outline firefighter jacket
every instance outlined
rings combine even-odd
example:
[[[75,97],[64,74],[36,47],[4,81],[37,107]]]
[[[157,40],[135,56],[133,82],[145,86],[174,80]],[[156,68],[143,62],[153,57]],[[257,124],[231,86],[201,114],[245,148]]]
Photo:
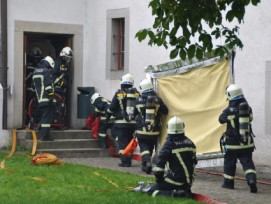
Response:
[[[48,68],[46,67],[49,67],[49,63],[48,62],[43,60],[44,61],[41,61],[37,68],[34,70],[32,80],[33,81],[32,85],[34,90],[35,90],[37,98],[38,98],[39,105],[40,107],[45,106],[47,106],[53,100],[54,90],[53,82],[52,77]]]
[[[95,116],[100,116],[101,122],[106,122],[106,111],[110,103],[108,100],[102,97],[98,97],[100,98],[97,98],[93,104],[93,105],[95,108]]]
[[[191,186],[194,180],[195,172],[195,165],[197,164],[196,151],[196,147],[192,141],[182,133],[183,134],[170,134],[168,135],[164,144],[159,152],[155,169],[155,176],[157,172],[165,172],[166,163],[168,163],[169,170],[167,174],[164,179],[164,181],[174,185],[180,186],[187,185]]]
[[[162,114],[165,115],[168,113],[168,109],[166,105],[164,103],[161,98],[159,98],[155,92],[153,91],[150,92],[139,97],[136,102],[136,106],[138,113],[136,119],[136,128],[137,138],[145,139],[158,137],[160,133],[162,124],[161,122],[161,118]],[[149,97],[155,97],[155,104],[153,107],[153,112],[152,110],[152,106],[150,109],[147,104],[147,98]],[[153,119],[152,125],[147,119],[149,117],[148,114],[151,115],[147,112],[149,111],[152,115]]]
[[[135,119],[136,111],[134,112],[134,116],[132,119],[128,119],[127,110],[126,112],[127,102],[127,89],[119,89],[114,95],[110,105],[109,106],[107,110],[107,117],[110,118],[108,117],[112,115],[115,117],[114,126],[114,127],[121,128],[131,128],[131,127],[135,128],[136,123]],[[132,90],[134,93],[134,100],[139,97],[139,93],[136,88],[132,88]]]
[[[65,93],[67,86],[68,81],[67,78],[67,71],[68,71],[66,63],[62,58],[63,57],[59,57],[54,60],[55,64],[54,69],[51,70],[51,73],[53,78],[55,89],[56,92]]]
[[[237,100],[233,100],[229,102],[229,106],[225,109],[219,117],[219,122],[222,124],[227,124],[226,131],[223,135],[221,139],[221,142],[224,147],[226,151],[249,149],[254,149],[255,147],[252,134],[253,136],[251,125],[250,126],[250,134],[248,137],[246,142],[243,142],[241,136],[239,132],[239,125],[238,114],[239,110],[238,108],[240,103],[247,102],[245,98],[242,98]],[[250,112],[249,119],[249,123],[252,121],[253,117],[252,109],[249,106],[249,114]]]

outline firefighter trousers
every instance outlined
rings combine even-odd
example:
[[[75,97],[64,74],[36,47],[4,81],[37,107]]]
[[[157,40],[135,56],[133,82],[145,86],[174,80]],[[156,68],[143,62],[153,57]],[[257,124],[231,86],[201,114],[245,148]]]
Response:
[[[245,171],[246,178],[248,185],[249,185],[251,181],[256,182],[256,175],[255,166],[252,158],[252,154],[253,150],[247,149],[249,150],[228,151],[226,153],[224,156],[224,183],[227,184],[234,185],[234,177],[236,172],[236,168],[237,160],[239,160],[242,166],[244,173]]]

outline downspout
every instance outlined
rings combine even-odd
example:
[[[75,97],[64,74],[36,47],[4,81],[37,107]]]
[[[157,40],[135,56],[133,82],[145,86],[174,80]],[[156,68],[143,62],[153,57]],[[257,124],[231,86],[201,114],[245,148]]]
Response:
[[[7,82],[7,68],[8,70],[7,63],[7,0],[0,0],[0,26],[0,83],[2,84],[3,90],[3,117],[3,129],[7,129],[7,89],[8,91]]]

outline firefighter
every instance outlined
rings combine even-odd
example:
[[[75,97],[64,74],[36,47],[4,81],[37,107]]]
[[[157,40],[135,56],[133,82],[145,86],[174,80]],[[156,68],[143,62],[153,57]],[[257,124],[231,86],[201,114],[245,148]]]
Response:
[[[154,173],[156,180],[156,184],[144,190],[146,192],[150,195],[154,196],[158,195],[162,195],[176,197],[182,197],[193,198],[191,187],[193,183],[195,174],[195,165],[197,164],[196,151],[196,147],[192,141],[184,135],[184,123],[181,118],[174,116],[168,121],[167,126],[167,132],[168,134],[166,140],[159,153],[157,160],[156,166],[154,169]],[[165,172],[165,168],[168,163],[168,169],[166,174]]]
[[[70,47],[64,47],[57,58],[55,60],[55,64],[54,69],[51,70],[51,72],[53,79],[55,88],[55,92],[59,94],[62,98],[63,101],[65,101],[67,85],[67,80],[68,67],[73,57],[73,52]]]
[[[134,88],[134,80],[132,75],[128,73],[122,77],[120,83],[121,89],[117,90],[113,97],[109,106],[107,110],[107,117],[110,118],[112,114],[115,116],[114,127],[114,133],[117,138],[120,158],[121,164],[120,162],[119,166],[124,167],[130,167],[132,162],[132,155],[128,157],[123,155],[122,156],[122,152],[132,139],[135,132],[136,123],[135,118],[136,111],[135,108],[135,104],[136,98],[140,95],[136,88]]]
[[[54,67],[54,63],[53,59],[49,56],[47,56],[39,63],[37,68],[34,70],[32,79],[33,83],[33,87],[35,91],[42,114],[40,122],[40,130],[43,142],[44,141],[52,141],[53,139],[50,135],[50,127],[53,120],[54,107],[53,103],[54,99],[54,89],[53,80],[49,70],[53,68]]]
[[[227,87],[226,92],[227,98],[229,101],[229,105],[222,113],[219,117],[219,122],[222,124],[227,124],[226,132],[222,136],[220,141],[225,153],[224,156],[224,182],[222,186],[224,188],[230,189],[234,189],[234,178],[235,176],[237,159],[239,159],[245,173],[246,177],[247,183],[250,187],[250,193],[257,193],[256,176],[256,172],[254,163],[252,158],[252,154],[255,148],[253,138],[253,134],[251,126],[251,122],[253,118],[252,110],[244,96],[242,90],[237,84],[232,84]]]
[[[141,95],[136,101],[136,106],[138,113],[136,120],[137,124],[136,136],[138,140],[141,154],[142,158],[141,168],[143,172],[150,174],[152,170],[152,166],[151,159],[154,149],[157,145],[157,140],[160,134],[161,128],[161,115],[163,114],[165,115],[169,112],[167,107],[154,91],[153,86],[150,80],[145,79],[140,82],[140,89]]]
[[[106,138],[106,134],[108,127],[107,119],[106,116],[105,112],[108,107],[110,103],[108,100],[103,97],[101,97],[99,93],[94,93],[91,98],[91,104],[95,107],[95,111],[94,113],[96,117],[100,117],[99,134],[99,141],[102,149],[107,149],[108,147],[107,139]]]
[[[35,92],[32,88],[32,78],[33,72],[37,66],[37,65],[42,59],[42,53],[40,48],[38,47],[33,47],[29,53],[27,53],[27,57],[26,76],[25,80],[26,86],[26,106],[25,108],[27,113],[29,105],[29,104],[32,98],[35,94]],[[28,123],[30,119],[29,116],[29,114],[27,114],[26,122]]]

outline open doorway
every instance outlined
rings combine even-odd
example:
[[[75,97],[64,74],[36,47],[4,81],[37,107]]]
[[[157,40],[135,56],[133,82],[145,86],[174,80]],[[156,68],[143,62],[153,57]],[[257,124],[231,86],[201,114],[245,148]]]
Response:
[[[23,70],[24,83],[23,90],[23,105],[24,109],[23,120],[26,126],[29,126],[31,118],[29,114],[29,105],[34,96],[31,86],[32,79],[31,75],[40,60],[47,56],[51,56],[54,59],[58,57],[62,49],[67,46],[73,49],[73,35],[61,34],[53,34],[28,32],[24,32],[24,65]],[[71,103],[71,86],[73,78],[72,79],[73,73],[73,62],[72,60],[68,67],[67,74],[67,84],[65,96],[65,100],[63,100],[65,107],[65,114],[59,126],[60,127],[70,127]],[[58,127],[56,124],[55,127]]]

